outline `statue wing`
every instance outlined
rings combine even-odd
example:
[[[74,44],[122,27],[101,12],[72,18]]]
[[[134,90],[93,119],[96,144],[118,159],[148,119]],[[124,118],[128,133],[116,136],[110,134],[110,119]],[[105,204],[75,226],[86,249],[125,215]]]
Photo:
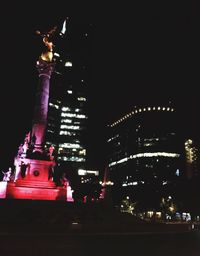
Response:
[[[50,36],[54,34],[57,29],[57,26],[53,27],[47,34],[51,35]]]

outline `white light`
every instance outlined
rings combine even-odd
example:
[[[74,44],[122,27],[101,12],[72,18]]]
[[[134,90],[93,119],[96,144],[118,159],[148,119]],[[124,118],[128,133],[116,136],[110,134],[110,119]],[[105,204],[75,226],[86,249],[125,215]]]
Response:
[[[170,157],[175,158],[180,157],[180,154],[175,153],[161,152],[148,152],[146,153],[139,153],[134,155],[130,155],[130,156],[110,163],[109,166],[110,167],[115,165],[129,160],[129,159],[133,159],[145,157]],[[158,159],[157,160],[158,162]]]
[[[78,97],[78,99],[77,97],[78,101],[86,101],[86,98],[84,97]]]
[[[60,54],[55,52],[54,55],[55,56],[60,57]]]
[[[72,67],[72,62],[68,61],[66,62],[65,63],[65,67]]]
[[[78,175],[83,176],[87,175],[88,174],[92,174],[96,176],[99,176],[99,171],[97,171],[93,170],[95,171],[91,170],[79,169],[78,171]],[[102,184],[102,183],[103,182],[99,183]]]
[[[54,107],[54,108],[59,109],[59,106],[50,102],[49,105],[49,106]]]
[[[82,147],[78,144],[72,143],[63,143],[58,145],[60,146],[58,147],[67,148],[74,148],[72,149],[77,148],[75,149],[80,148]]]
[[[62,125],[61,124],[60,129],[65,129],[76,130],[80,130],[80,126],[70,125]]]
[[[72,110],[68,107],[62,107],[62,111],[69,111]]]
[[[61,123],[72,123],[72,120],[68,119],[61,119]]]
[[[178,168],[176,171],[176,176],[180,176],[180,172]]]
[[[61,29],[61,34],[63,34],[64,35],[66,31],[66,19],[63,23],[62,30]]]

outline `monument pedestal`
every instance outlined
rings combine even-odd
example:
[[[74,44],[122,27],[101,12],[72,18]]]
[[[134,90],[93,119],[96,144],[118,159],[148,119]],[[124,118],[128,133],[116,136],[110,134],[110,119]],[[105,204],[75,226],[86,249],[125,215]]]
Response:
[[[21,199],[44,200],[62,200],[66,201],[67,195],[67,189],[64,187],[56,187],[52,177],[53,173],[53,168],[56,162],[52,161],[38,160],[37,159],[21,158],[20,157],[15,159],[16,167],[16,173],[15,180],[11,182],[11,180],[7,185],[6,198]]]

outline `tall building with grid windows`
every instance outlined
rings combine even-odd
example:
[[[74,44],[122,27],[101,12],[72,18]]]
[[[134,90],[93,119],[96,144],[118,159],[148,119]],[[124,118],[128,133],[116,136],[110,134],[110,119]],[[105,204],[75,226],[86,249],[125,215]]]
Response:
[[[48,118],[48,122],[46,132],[46,145],[48,146],[53,145],[55,149],[54,154],[56,159],[57,165],[63,172],[77,175],[79,167],[84,170],[87,158],[87,144],[86,131],[88,118],[87,111],[87,89],[89,81],[89,69],[91,41],[92,36],[90,32],[92,32],[92,25],[90,24],[77,25],[69,22],[66,32],[66,36],[61,35],[63,39],[59,38],[54,54],[54,58],[56,59],[56,68],[51,80],[51,85],[49,101]]]
[[[113,195],[116,202],[118,202],[127,196],[135,201],[148,201],[148,197],[153,200],[170,192],[175,182],[181,174],[182,168],[182,146],[177,133],[176,124],[176,113],[175,108],[170,104],[165,105],[135,106],[133,110],[114,122],[108,126],[109,131],[108,146],[109,155],[108,157],[110,173],[112,182],[114,182],[113,191]]]

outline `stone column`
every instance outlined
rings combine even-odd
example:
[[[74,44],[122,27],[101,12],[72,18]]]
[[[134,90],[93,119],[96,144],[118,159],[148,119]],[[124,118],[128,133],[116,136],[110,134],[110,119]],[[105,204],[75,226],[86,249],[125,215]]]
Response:
[[[45,133],[47,122],[47,121],[49,94],[50,79],[54,68],[55,63],[45,61],[40,58],[37,62],[37,67],[39,74],[39,81],[37,90],[36,95],[35,109],[34,109],[32,125],[32,140],[34,148],[33,151],[35,152],[37,151],[42,153],[43,151],[43,146]]]

